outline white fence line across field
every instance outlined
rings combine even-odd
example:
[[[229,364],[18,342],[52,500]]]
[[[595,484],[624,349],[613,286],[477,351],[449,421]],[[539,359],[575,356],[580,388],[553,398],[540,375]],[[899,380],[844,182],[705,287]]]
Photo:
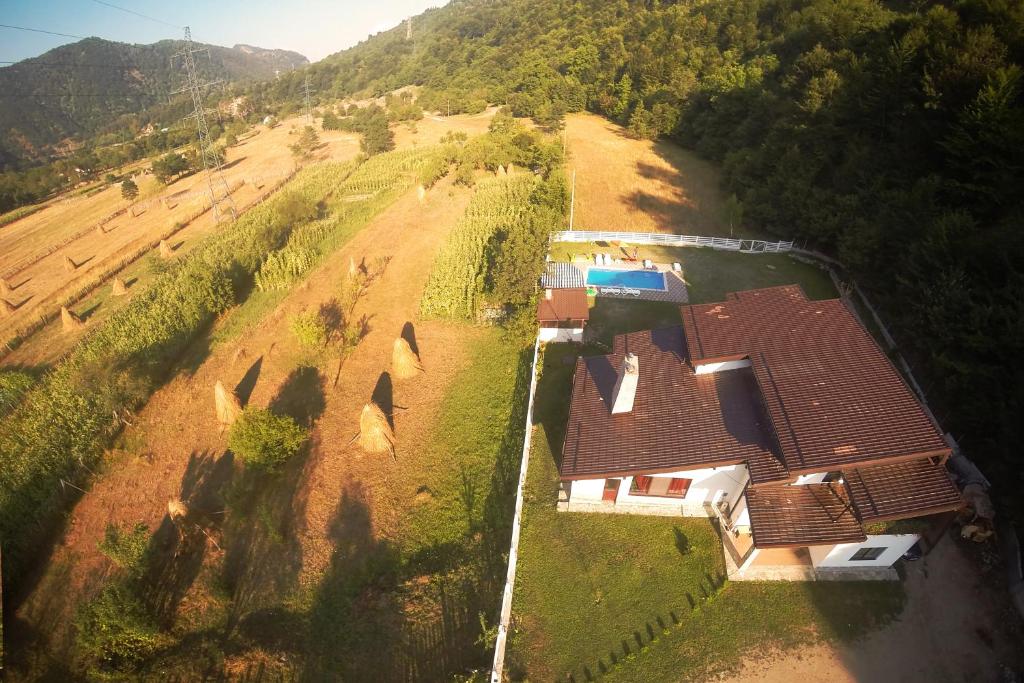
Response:
[[[495,643],[495,654],[490,679],[491,683],[500,683],[504,667],[504,662],[511,611],[511,607],[518,555],[518,545],[521,529],[524,487],[527,474],[531,444],[534,401],[537,384],[537,375],[536,368],[539,355],[540,341],[539,335],[535,343],[533,360],[531,368],[531,379],[525,423],[525,433],[520,472],[518,481],[506,580],[503,593],[497,637]]]
[[[581,242],[614,241],[636,244],[675,246],[710,247],[714,249],[753,253],[783,253],[793,249],[793,241],[779,241],[773,242],[761,240],[717,237],[709,237],[654,233],[598,231],[560,231],[551,233],[551,242]]]

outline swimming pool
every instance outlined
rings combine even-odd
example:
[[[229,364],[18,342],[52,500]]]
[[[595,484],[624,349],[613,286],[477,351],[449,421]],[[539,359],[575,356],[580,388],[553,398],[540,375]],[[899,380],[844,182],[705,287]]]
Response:
[[[588,268],[586,279],[586,285],[605,287],[623,287],[640,289],[667,291],[664,274],[660,272],[647,270],[617,270],[594,268]]]

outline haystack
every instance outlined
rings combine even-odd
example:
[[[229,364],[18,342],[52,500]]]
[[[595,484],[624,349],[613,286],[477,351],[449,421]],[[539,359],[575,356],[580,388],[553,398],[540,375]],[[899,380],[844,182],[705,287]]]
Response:
[[[122,296],[127,294],[127,289],[124,281],[120,277],[116,277],[113,279],[112,290],[112,296]]]
[[[173,250],[167,240],[161,240],[159,244],[159,251],[161,256],[165,258],[173,257],[174,253]]]
[[[420,360],[407,340],[401,337],[397,337],[393,345],[392,366],[392,370],[391,374],[398,379],[408,379],[416,376],[424,370]]]
[[[106,231],[102,225],[97,225],[96,228],[96,236],[101,238],[106,236]]]
[[[229,426],[233,424],[241,413],[242,409],[239,399],[234,393],[227,390],[224,386],[222,382],[218,380],[215,386],[215,396],[216,412],[218,420],[222,425]]]
[[[179,499],[172,498],[168,501],[167,512],[172,522],[176,524],[187,518],[189,511],[188,507]]]
[[[417,186],[417,195],[419,202],[423,202],[426,194],[426,190],[422,184]]]
[[[0,297],[0,309],[6,314],[12,314],[16,311],[16,307],[7,300]]]
[[[361,448],[369,453],[389,452],[394,458],[395,450],[395,436],[386,416],[382,410],[374,401],[365,405],[360,416],[360,424],[359,443]]]
[[[63,258],[64,269],[68,272],[74,272],[77,266],[73,260],[69,256],[65,255]]]
[[[503,165],[499,165],[497,169],[497,171],[496,175],[499,177],[506,176],[506,171]]]
[[[62,306],[61,311],[62,329],[66,332],[80,329],[84,324],[80,318],[66,307]]]

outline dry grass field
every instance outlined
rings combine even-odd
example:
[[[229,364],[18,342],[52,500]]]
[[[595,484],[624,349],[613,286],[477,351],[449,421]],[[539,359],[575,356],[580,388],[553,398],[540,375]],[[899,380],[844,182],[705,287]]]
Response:
[[[707,236],[730,236],[729,225],[723,220],[722,203],[723,199],[717,168],[690,152],[670,143],[633,139],[624,128],[596,115],[582,113],[568,116],[566,122],[569,173],[576,172],[576,198],[574,224],[575,230],[654,232]],[[736,236],[746,236],[736,229]]]
[[[213,386],[219,380],[238,391],[249,405],[265,406],[284,399],[307,424],[315,424],[312,450],[296,470],[283,475],[294,484],[278,511],[295,534],[297,545],[277,558],[263,557],[268,540],[254,538],[250,571],[267,573],[250,577],[252,591],[267,591],[267,597],[315,583],[328,568],[336,542],[331,526],[341,498],[356,495],[369,509],[370,537],[388,536],[394,529],[394,520],[414,498],[407,489],[411,485],[388,455],[366,456],[350,439],[358,430],[359,409],[373,396],[380,400],[382,376],[388,373],[393,341],[414,318],[434,253],[463,210],[471,193],[444,181],[430,191],[422,204],[411,190],[368,225],[266,316],[210,351],[193,371],[180,374],[153,397],[125,438],[132,450],[115,453],[110,469],[81,499],[36,591],[26,600],[17,616],[39,633],[49,634],[46,649],[56,655],[70,646],[70,628],[77,602],[67,596],[90,596],[108,572],[109,563],[96,548],[108,523],[161,525],[170,498],[190,499],[201,483],[209,487],[223,485],[232,457],[225,454],[226,436],[214,417]],[[394,418],[400,459],[414,450],[434,421],[432,415],[451,378],[467,361],[463,349],[473,335],[460,325],[414,325],[414,337],[427,372],[414,381],[387,383],[387,403],[415,408],[414,419],[399,411]],[[290,317],[304,310],[316,310],[335,301],[351,260],[370,262],[381,255],[391,259],[383,275],[370,285],[355,314],[367,316],[368,333],[342,367],[335,386],[336,365],[305,356],[288,329]],[[183,612],[202,609],[213,587],[200,579],[180,596]],[[216,565],[226,559],[211,546],[202,564]],[[289,586],[271,584],[288,573]]]
[[[158,239],[177,223],[186,221],[206,205],[206,180],[203,174],[194,174],[163,187],[150,175],[137,176],[141,197],[132,205],[137,217],[126,212],[103,225],[105,233],[92,229],[102,220],[131,205],[121,197],[119,184],[88,196],[73,196],[50,203],[46,208],[0,229],[0,273],[19,270],[6,278],[13,291],[5,298],[17,308],[13,313],[0,316],[0,342],[13,336],[16,331],[45,313],[52,313],[58,303],[127,255]],[[295,165],[288,145],[294,143],[296,129],[302,129],[302,118],[288,119],[272,129],[257,126],[257,134],[228,149],[224,175],[229,187],[236,188],[231,195],[237,208],[244,208],[272,190],[289,175]],[[358,135],[329,131],[320,133],[323,145],[317,156],[328,161],[350,159],[359,153]],[[212,212],[207,211],[174,234],[169,241],[176,250],[186,248],[216,227]],[[49,254],[51,249],[83,231],[83,235]],[[28,355],[7,363],[30,363],[36,359]],[[82,306],[78,312],[87,315],[97,312],[91,306]],[[65,268],[65,256],[77,266],[71,273]]]

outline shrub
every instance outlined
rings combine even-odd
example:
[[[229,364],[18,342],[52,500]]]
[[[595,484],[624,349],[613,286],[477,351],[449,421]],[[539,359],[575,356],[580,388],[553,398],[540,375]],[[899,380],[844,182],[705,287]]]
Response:
[[[76,637],[75,645],[79,660],[94,675],[115,672],[126,673],[133,670],[156,651],[163,641],[154,620],[137,596],[125,582],[114,582],[103,589],[101,593],[81,609],[75,619]]]
[[[121,183],[121,194],[123,198],[130,201],[135,199],[139,194],[139,189],[135,182],[129,178],[125,180]]]
[[[316,311],[306,311],[293,317],[290,323],[290,329],[302,346],[313,348],[325,346],[328,340],[329,330],[323,318]]]
[[[289,191],[281,196],[277,204],[276,213],[281,224],[289,227],[310,221],[317,217],[317,203],[295,191]]]
[[[248,465],[261,470],[272,471],[296,454],[308,437],[307,432],[290,417],[276,415],[265,409],[248,407],[242,413],[229,432],[229,448]]]
[[[316,131],[312,126],[305,126],[301,135],[296,143],[289,147],[295,157],[304,159],[309,157],[312,153],[320,144],[319,136]]]
[[[124,530],[119,526],[111,523],[107,525],[105,532],[104,539],[98,543],[98,550],[133,577],[138,577],[144,574],[149,542],[149,529],[147,525],[140,522],[133,527],[130,531]]]

